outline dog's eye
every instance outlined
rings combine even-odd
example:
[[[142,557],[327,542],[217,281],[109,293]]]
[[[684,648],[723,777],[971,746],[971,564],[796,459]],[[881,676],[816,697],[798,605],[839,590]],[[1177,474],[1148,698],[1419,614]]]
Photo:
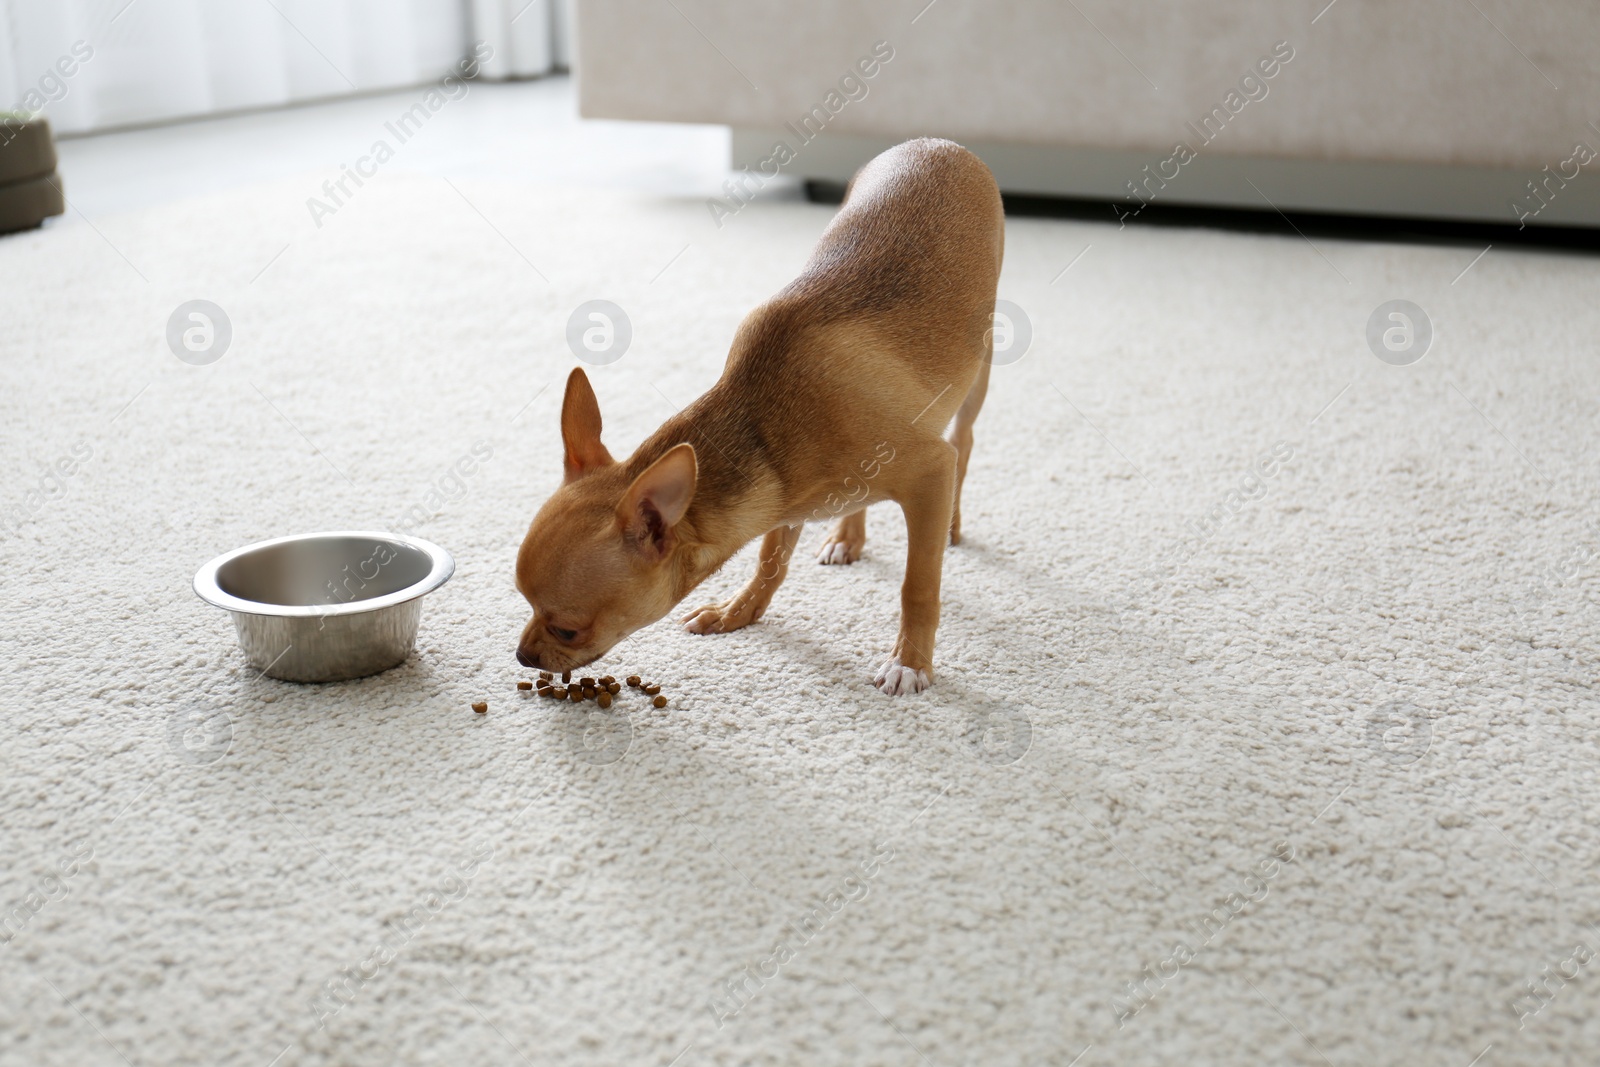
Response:
[[[552,626],[546,627],[550,634],[562,642],[571,642],[577,637],[577,631],[569,629],[564,629]]]

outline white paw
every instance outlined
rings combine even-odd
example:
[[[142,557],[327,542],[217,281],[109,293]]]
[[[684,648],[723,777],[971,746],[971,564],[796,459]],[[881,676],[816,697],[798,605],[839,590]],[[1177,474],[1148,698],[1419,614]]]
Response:
[[[830,542],[823,545],[818,553],[818,563],[825,565],[845,565],[853,563],[859,556],[859,552],[852,552],[850,544],[843,542]]]
[[[684,616],[680,621],[685,631],[701,635],[730,632],[741,628],[759,619],[764,613],[765,607],[751,609],[747,603],[736,598],[723,603],[707,605]]]
[[[713,604],[699,608],[680,619],[683,629],[688,632],[702,635],[717,632],[722,619],[722,605]]]
[[[914,694],[926,689],[932,684],[928,672],[904,666],[898,657],[892,657],[887,661],[874,678],[874,685],[886,695]]]

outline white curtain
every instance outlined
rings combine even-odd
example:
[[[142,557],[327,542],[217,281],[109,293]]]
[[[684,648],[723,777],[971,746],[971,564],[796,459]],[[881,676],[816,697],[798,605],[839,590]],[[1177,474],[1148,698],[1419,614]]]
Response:
[[[441,77],[467,54],[470,41],[484,40],[494,50],[481,75],[489,78],[535,76],[566,65],[566,0],[0,0],[0,110],[44,111],[58,132],[71,133],[414,85]]]
[[[567,65],[558,43],[557,23],[567,0],[471,0],[473,36],[475,40],[482,40],[494,49],[494,55],[483,63],[484,75],[493,78],[512,78],[536,76]]]

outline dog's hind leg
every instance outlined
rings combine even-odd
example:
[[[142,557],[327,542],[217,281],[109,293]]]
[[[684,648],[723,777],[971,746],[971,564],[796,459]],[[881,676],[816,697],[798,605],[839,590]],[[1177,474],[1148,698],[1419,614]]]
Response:
[[[879,670],[873,682],[885,694],[919,693],[931,683],[935,632],[939,621],[942,567],[951,512],[956,463],[955,450],[943,440],[933,436],[917,449],[901,449],[895,484],[887,487],[888,494],[900,504],[907,523],[908,549],[899,633],[890,659]]]
[[[864,508],[839,519],[817,553],[817,559],[820,564],[851,564],[860,558],[866,538],[865,525],[866,510]]]
[[[803,527],[802,523],[792,526],[779,526],[768,532],[763,540],[757,572],[740,592],[722,603],[706,605],[687,614],[681,621],[685,630],[701,634],[729,632],[743,627],[761,618],[786,574],[788,563]]]
[[[978,374],[955,417],[948,440],[957,450],[954,495],[949,535],[950,545],[960,544],[960,528],[961,518],[960,505],[962,489],[974,440],[972,427],[983,405],[988,385],[992,339],[990,345],[986,345]]]

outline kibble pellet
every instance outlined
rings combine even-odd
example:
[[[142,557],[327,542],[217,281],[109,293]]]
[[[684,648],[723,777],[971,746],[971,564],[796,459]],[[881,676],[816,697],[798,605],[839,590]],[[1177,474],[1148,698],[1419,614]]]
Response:
[[[667,706],[669,700],[664,696],[656,695],[652,701],[652,705],[656,708],[663,708]]]
[[[476,702],[471,705],[473,711],[480,714],[486,713],[488,709],[488,704],[485,702]]]
[[[651,696],[655,696],[660,693],[661,686],[657,685],[646,685],[642,687],[645,694]]]
[[[641,684],[641,680],[640,676],[635,675],[627,677],[626,684],[630,687],[638,688]]]
[[[599,692],[597,699],[599,705],[602,709],[609,708],[612,703],[612,696],[610,692],[604,690]]]
[[[517,689],[521,691],[528,691],[533,689],[533,683],[529,681],[519,680],[516,684]]]

